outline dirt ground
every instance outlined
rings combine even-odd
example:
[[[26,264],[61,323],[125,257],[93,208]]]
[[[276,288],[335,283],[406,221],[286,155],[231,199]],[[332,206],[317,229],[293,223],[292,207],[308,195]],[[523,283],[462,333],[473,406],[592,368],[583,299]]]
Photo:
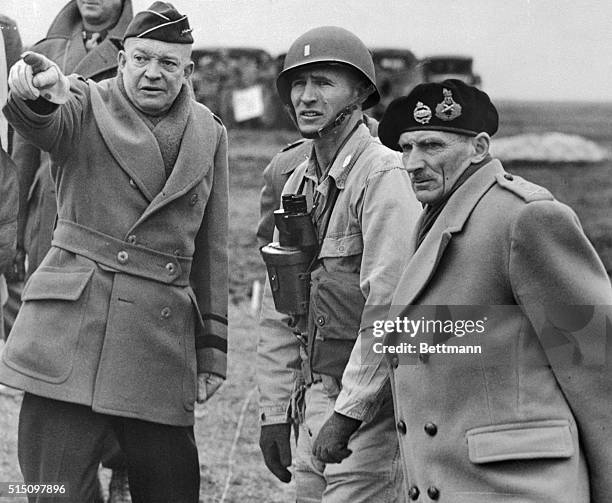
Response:
[[[256,336],[256,320],[251,314],[249,305],[253,280],[264,280],[265,272],[257,251],[255,232],[258,216],[258,199],[263,168],[280,147],[297,138],[296,133],[285,131],[263,131],[235,130],[230,132],[230,188],[231,192],[230,237],[230,313],[229,378],[220,391],[203,410],[203,417],[196,420],[196,433],[200,453],[201,475],[201,502],[287,503],[293,501],[293,486],[280,483],[265,468],[258,447],[257,401],[254,378],[254,359]],[[506,167],[511,171],[547,187],[560,199],[574,208],[610,273],[612,266],[612,161],[596,165],[532,166],[519,164]],[[538,104],[502,103],[500,107],[500,136],[529,132],[556,131],[582,135],[612,150],[612,104],[583,105],[542,103]],[[20,397],[0,395],[0,482],[20,480],[16,454],[16,432]]]

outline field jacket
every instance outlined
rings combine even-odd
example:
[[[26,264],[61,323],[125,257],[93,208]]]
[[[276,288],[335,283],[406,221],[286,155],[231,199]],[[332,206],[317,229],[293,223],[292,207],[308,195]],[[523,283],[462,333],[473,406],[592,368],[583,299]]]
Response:
[[[304,162],[292,173],[283,190],[285,194],[297,192],[305,178],[304,190],[311,205],[316,190],[320,195],[320,204],[324,206],[330,184],[335,184],[339,192],[319,254],[320,267],[333,274],[356,275],[364,302],[371,305],[388,305],[399,274],[407,257],[406,251],[411,233],[421,210],[411,186],[409,176],[398,155],[373,138],[365,125],[361,125],[339,151],[326,177],[318,184],[313,159]],[[260,395],[260,418],[263,424],[288,421],[287,412],[296,379],[301,379],[300,361],[308,356],[300,351],[300,343],[289,328],[280,324],[283,316],[275,312],[269,289],[264,297],[257,358],[258,384]],[[321,323],[338,323],[333,314],[321,305],[321,311],[313,318]],[[345,334],[354,341],[357,333]]]

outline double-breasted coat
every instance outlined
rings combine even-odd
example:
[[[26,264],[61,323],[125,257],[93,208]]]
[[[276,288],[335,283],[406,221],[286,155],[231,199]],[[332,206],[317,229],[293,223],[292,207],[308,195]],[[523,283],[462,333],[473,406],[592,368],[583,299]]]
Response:
[[[226,373],[227,285],[227,219],[228,187],[227,138],[224,126],[204,107],[188,97],[188,117],[176,162],[167,180],[161,153],[155,137],[119,89],[116,78],[98,84],[71,76],[71,100],[47,115],[37,113],[25,102],[10,98],[4,112],[17,130],[43,150],[49,151],[58,168],[55,179],[58,201],[58,221],[51,250],[24,287],[21,310],[0,360],[0,382],[43,396],[92,406],[94,411],[174,425],[192,425],[197,372]],[[180,93],[189,93],[185,84]]]
[[[571,209],[552,198],[549,191],[507,173],[495,159],[471,176],[451,197],[402,274],[395,293],[390,318],[420,319],[425,306],[442,306],[472,315],[472,321],[483,320],[484,332],[450,340],[453,345],[482,346],[481,354],[416,353],[412,355],[389,355],[398,429],[411,501],[461,503],[493,502],[602,503],[612,500],[612,371],[612,346],[605,319],[611,320],[612,290],[604,268]]]

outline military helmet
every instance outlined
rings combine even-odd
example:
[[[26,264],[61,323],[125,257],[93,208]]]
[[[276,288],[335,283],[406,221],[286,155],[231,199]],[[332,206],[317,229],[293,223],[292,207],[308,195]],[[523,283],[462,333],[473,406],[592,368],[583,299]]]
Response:
[[[278,94],[285,105],[291,105],[290,93],[291,89],[290,73],[297,68],[316,63],[334,63],[348,66],[354,69],[372,85],[372,91],[364,102],[362,108],[367,109],[378,103],[380,99],[380,95],[376,85],[374,64],[370,52],[361,40],[351,32],[343,28],[332,26],[324,26],[310,30],[298,38],[291,46],[286,55],[282,72],[278,76],[276,82]]]

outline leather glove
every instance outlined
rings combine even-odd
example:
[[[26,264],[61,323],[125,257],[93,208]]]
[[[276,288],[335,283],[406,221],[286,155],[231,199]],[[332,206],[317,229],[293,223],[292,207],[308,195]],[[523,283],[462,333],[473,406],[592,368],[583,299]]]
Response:
[[[41,96],[48,101],[58,104],[63,104],[68,100],[70,86],[67,78],[53,61],[40,54],[29,51],[24,53],[22,58],[11,68],[8,81],[11,92],[20,99],[25,100],[35,100]]]
[[[291,472],[286,468],[291,465],[292,459],[290,441],[291,424],[286,423],[276,424],[263,425],[261,428],[259,444],[261,450],[267,467],[281,482],[288,483],[291,479]]]
[[[313,445],[313,454],[316,458],[325,463],[339,463],[351,454],[351,450],[347,448],[348,442],[351,436],[361,425],[362,421],[334,412],[321,428],[317,437]]]
[[[219,388],[224,381],[224,378],[216,374],[206,372],[197,375],[197,403],[203,403],[210,399]]]

